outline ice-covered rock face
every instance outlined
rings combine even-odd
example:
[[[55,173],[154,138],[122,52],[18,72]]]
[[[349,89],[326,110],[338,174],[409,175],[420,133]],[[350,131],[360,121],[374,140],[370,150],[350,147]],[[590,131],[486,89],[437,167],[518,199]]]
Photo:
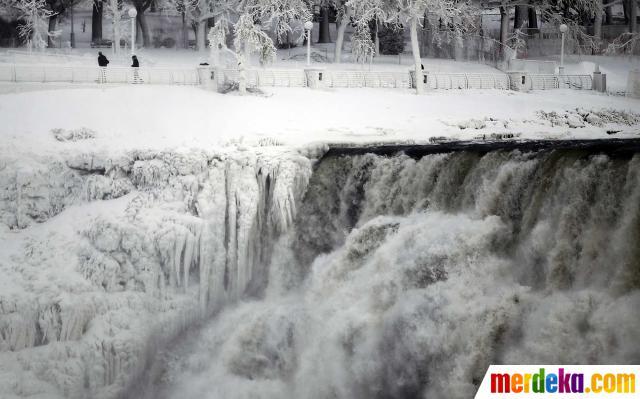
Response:
[[[640,157],[618,158],[567,151],[521,153],[517,152],[463,153],[429,155],[422,158],[365,156],[326,158],[315,169],[293,231],[281,239],[274,250],[267,297],[224,310],[192,340],[169,355],[162,374],[148,397],[175,398],[468,398],[474,394],[489,363],[573,364],[586,363],[635,363],[639,361],[640,318],[636,310],[640,304],[640,245]]]
[[[0,268],[4,275],[0,287],[0,385],[0,396],[25,396],[41,394],[47,397],[116,397],[146,371],[156,350],[177,336],[189,326],[241,297],[261,294],[266,286],[270,255],[276,239],[291,226],[296,214],[296,205],[303,194],[311,172],[310,160],[285,149],[260,152],[224,153],[135,152],[114,157],[86,154],[59,157],[5,160],[0,170],[3,194],[0,200],[0,220],[4,230]]]

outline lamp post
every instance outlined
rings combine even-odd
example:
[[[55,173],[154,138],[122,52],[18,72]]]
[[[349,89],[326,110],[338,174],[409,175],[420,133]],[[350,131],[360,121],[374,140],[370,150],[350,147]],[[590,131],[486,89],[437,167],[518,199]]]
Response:
[[[560,24],[559,29],[561,33],[561,54],[559,72],[560,75],[564,75],[564,55],[565,39],[565,35],[569,27],[565,24]]]
[[[137,11],[135,7],[131,7],[128,12],[128,14],[131,19],[131,55],[133,56],[135,53],[136,31],[136,21]]]
[[[310,51],[311,35],[311,31],[313,27],[313,23],[312,21],[308,21],[304,23],[304,27],[307,33],[307,66],[311,65]]]

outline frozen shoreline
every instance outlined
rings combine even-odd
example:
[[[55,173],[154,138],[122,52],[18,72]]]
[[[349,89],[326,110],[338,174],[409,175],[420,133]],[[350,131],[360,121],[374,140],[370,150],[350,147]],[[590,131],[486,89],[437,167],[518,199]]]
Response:
[[[640,100],[570,90],[524,93],[484,90],[430,92],[419,97],[408,90],[387,89],[321,90],[287,88],[268,90],[264,96],[223,95],[191,87],[142,86],[66,88],[55,85],[55,90],[38,90],[0,95],[0,132],[1,154],[55,154],[65,152],[91,152],[117,154],[132,150],[161,150],[182,151],[195,149],[236,151],[254,147],[286,146],[297,149],[324,143],[428,143],[434,136],[463,141],[494,134],[513,134],[516,139],[578,139],[611,138],[607,131],[616,131],[619,138],[640,137],[640,124],[616,125],[603,120],[601,126],[591,124],[579,114],[609,110],[638,113]],[[94,138],[72,142],[58,142],[50,131],[55,128],[70,130],[87,128],[95,132]]]

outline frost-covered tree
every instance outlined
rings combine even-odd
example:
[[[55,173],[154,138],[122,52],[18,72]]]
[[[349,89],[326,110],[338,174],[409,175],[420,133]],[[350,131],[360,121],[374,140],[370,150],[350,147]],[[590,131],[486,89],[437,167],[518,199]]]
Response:
[[[137,12],[136,19],[137,26],[139,27],[142,34],[143,44],[144,47],[149,47],[151,44],[151,35],[149,27],[147,21],[145,12],[149,9],[152,4],[153,0],[131,0],[132,5],[134,6]]]
[[[219,66],[219,54],[222,50],[233,55],[236,59],[239,73],[239,90],[241,94],[246,93],[247,85],[247,77],[246,72],[249,65],[249,58],[253,52],[258,52],[260,56],[260,62],[264,63],[272,61],[276,55],[276,49],[271,38],[262,30],[260,26],[255,24],[252,17],[244,13],[233,26],[234,38],[233,45],[235,51],[230,50],[226,45],[226,36],[228,32],[226,21],[218,21],[210,31],[208,36],[210,43],[212,55],[212,60],[215,66]]]
[[[374,45],[368,25],[362,24],[356,24],[355,30],[352,36],[352,51],[355,62],[365,63],[368,58],[373,56],[374,52],[375,52]]]
[[[372,39],[371,26],[380,22],[397,25],[397,3],[393,0],[348,0],[346,5],[352,11],[351,22],[356,26],[352,38],[352,49],[354,57],[357,61],[364,62],[367,58],[372,57],[376,50],[376,47]]]
[[[227,47],[227,36],[229,32],[229,23],[225,20],[218,20],[215,24],[209,31],[208,36],[210,51],[210,62],[213,66],[218,67],[220,66],[220,55],[222,51],[227,51],[233,53]]]
[[[26,41],[29,48],[43,49],[47,47],[48,38],[50,34],[48,30],[48,19],[54,14],[49,8],[46,0],[3,0],[0,3],[0,9],[20,21],[18,28],[19,35]]]
[[[550,1],[536,0],[502,0],[488,3],[488,7],[500,7],[501,15],[501,31],[500,40],[502,44],[506,44],[509,39],[508,28],[508,23],[511,10],[515,10],[514,15],[514,31],[518,29],[525,34],[537,30],[537,16],[548,25],[557,26],[564,24],[568,25],[567,40],[569,44],[580,44],[581,49],[597,51],[600,47],[603,15],[614,3],[601,0],[554,0]],[[585,28],[585,21],[594,20],[594,35],[589,35]]]
[[[338,24],[336,42],[334,52],[334,63],[340,63],[341,61],[342,49],[343,47],[345,30],[350,23],[352,15],[352,9],[348,1],[339,0],[334,3],[334,5],[337,10],[337,18],[339,22]]]
[[[355,28],[352,38],[352,46],[355,58],[362,60],[362,56],[371,56],[376,51],[377,47],[374,43],[371,37],[370,28],[371,23],[383,23],[387,24],[398,25],[397,15],[398,5],[396,0],[335,0],[333,4],[338,11],[338,18],[339,22],[334,57],[334,62],[340,63],[342,56],[342,49],[344,41],[344,33],[348,24],[353,24]]]
[[[58,22],[63,15],[70,9],[79,4],[85,2],[85,0],[45,0],[47,4],[49,11],[51,11],[51,14],[48,19],[48,30],[49,34],[48,41],[48,45],[51,46],[53,45],[52,39],[59,35],[61,31],[56,29]]]
[[[274,32],[278,41],[282,42],[288,38],[293,38],[294,41],[299,41],[302,37],[304,33],[303,26],[304,22],[312,20],[312,14],[309,8],[311,4],[304,0],[240,0],[235,11],[240,15],[244,15],[261,25],[262,29],[266,30],[270,30]]]
[[[209,19],[214,18],[217,23],[220,18],[228,24],[229,15],[235,12],[237,1],[231,0],[167,0],[166,5],[168,8],[179,12],[185,16],[186,21],[193,26],[195,26],[196,32],[196,49],[199,51],[206,51],[205,37],[208,21]]]
[[[118,0],[106,0],[104,6],[104,10],[107,16],[111,20],[112,28],[114,50],[116,54],[120,54],[120,42],[122,35],[122,18],[125,12],[120,1]]]
[[[419,94],[423,92],[423,81],[420,77],[422,73],[420,49],[418,39],[418,27],[426,22],[433,26],[443,26],[447,29],[435,30],[432,38],[438,45],[443,41],[460,40],[466,33],[477,30],[477,16],[480,11],[479,7],[470,0],[463,1],[449,0],[396,0],[397,12],[397,22],[404,24],[409,24],[410,30],[411,44],[414,62],[416,92]]]

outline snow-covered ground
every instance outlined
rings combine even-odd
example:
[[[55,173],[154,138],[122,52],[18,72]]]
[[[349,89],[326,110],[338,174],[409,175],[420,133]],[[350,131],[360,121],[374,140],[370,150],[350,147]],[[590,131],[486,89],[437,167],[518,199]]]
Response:
[[[206,149],[229,146],[277,145],[302,146],[317,142],[427,142],[432,137],[447,137],[466,140],[494,133],[513,133],[522,138],[608,138],[607,130],[619,130],[618,137],[639,137],[639,126],[617,126],[574,123],[555,125],[540,118],[538,111],[564,113],[578,108],[596,111],[609,108],[624,111],[640,111],[640,101],[588,92],[563,90],[523,93],[487,90],[483,91],[434,91],[418,97],[409,90],[387,89],[371,89],[351,90],[270,89],[263,95],[242,96],[217,94],[194,87],[132,86],[115,87],[7,84],[0,86],[0,135],[3,151],[15,152],[57,153],[65,151],[125,151],[131,149]],[[95,138],[73,142],[58,142],[50,131],[55,128],[78,129],[84,127],[95,131]]]

